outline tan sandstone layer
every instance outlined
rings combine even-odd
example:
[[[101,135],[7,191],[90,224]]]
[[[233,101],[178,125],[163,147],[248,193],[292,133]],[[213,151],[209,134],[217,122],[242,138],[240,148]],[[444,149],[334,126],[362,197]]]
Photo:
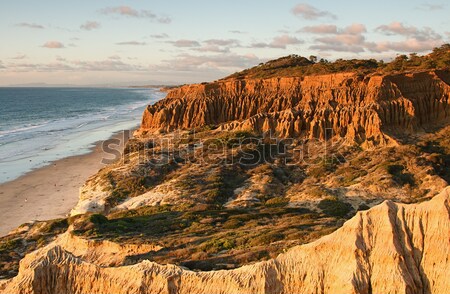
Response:
[[[271,260],[228,271],[192,272],[173,265],[159,265],[148,260],[134,265],[117,267],[103,267],[88,259],[76,256],[72,246],[67,246],[61,239],[27,256],[21,261],[19,275],[13,279],[0,282],[0,293],[185,293],[384,293],[450,293],[450,282],[445,275],[450,271],[450,187],[446,187],[442,193],[431,200],[420,204],[399,204],[387,201],[367,211],[360,212],[335,232],[312,243],[295,247]]]

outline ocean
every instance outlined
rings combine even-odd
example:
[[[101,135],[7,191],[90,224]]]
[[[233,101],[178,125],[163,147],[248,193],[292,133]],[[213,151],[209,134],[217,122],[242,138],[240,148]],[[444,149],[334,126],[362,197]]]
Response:
[[[163,98],[165,94],[155,89],[111,88],[0,88],[0,183],[11,181],[32,170],[47,165],[56,160],[71,156],[84,154],[89,152],[96,142],[109,138],[113,133],[123,130],[128,130],[138,126],[145,106],[154,103]]]

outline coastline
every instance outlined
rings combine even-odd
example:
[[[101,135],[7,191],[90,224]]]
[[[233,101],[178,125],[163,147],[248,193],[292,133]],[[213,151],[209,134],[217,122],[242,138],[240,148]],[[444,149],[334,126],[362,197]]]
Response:
[[[127,139],[123,130],[115,133],[107,139],[96,142],[89,152],[85,154],[68,157],[52,162],[48,165],[31,171],[14,180],[0,184],[0,236],[6,235],[12,230],[24,223],[36,220],[45,220],[66,217],[72,208],[77,204],[79,197],[79,189],[89,177],[106,165],[101,162],[105,155],[102,146],[103,142],[110,139],[119,139],[121,144],[113,148],[122,151],[124,143]],[[130,135],[134,130],[132,128]]]

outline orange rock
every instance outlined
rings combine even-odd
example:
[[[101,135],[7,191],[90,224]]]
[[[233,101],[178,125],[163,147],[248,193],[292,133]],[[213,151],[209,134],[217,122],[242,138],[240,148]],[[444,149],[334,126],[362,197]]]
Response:
[[[187,85],[170,91],[166,98],[145,110],[140,131],[171,131],[175,129],[186,129],[210,125],[218,125],[224,130],[250,129],[259,132],[271,132],[282,137],[299,137],[325,139],[331,136],[338,136],[349,141],[372,146],[393,143],[391,136],[410,133],[430,124],[435,125],[449,120],[450,73],[446,71],[426,71],[417,73],[380,76],[376,75],[363,77],[352,73],[346,73],[303,77],[238,80],[226,80],[207,84]]]

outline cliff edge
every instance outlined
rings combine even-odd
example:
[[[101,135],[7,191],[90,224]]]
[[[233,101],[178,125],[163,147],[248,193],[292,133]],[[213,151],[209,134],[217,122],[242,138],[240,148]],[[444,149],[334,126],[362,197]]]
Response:
[[[449,120],[450,72],[443,70],[432,70],[419,72],[396,74],[375,74],[365,75],[353,73],[340,73],[314,76],[259,79],[227,79],[205,84],[186,85],[170,91],[166,98],[146,108],[138,135],[153,131],[166,132],[178,129],[188,129],[212,125],[219,126],[221,130],[250,130],[258,132],[270,132],[281,137],[296,137],[326,139],[336,136],[354,142],[370,146],[390,144],[392,136],[412,133],[431,125],[436,126]]]
[[[271,260],[257,263],[228,271],[194,272],[172,265],[160,265],[147,260],[134,265],[117,267],[104,267],[76,256],[69,251],[71,246],[64,247],[57,241],[27,256],[21,261],[19,275],[12,279],[0,282],[1,293],[205,293],[392,293],[450,293],[450,284],[444,275],[450,271],[450,187],[448,187],[430,201],[418,204],[399,204],[387,201],[367,211],[359,212],[335,232],[312,243],[295,247]]]

